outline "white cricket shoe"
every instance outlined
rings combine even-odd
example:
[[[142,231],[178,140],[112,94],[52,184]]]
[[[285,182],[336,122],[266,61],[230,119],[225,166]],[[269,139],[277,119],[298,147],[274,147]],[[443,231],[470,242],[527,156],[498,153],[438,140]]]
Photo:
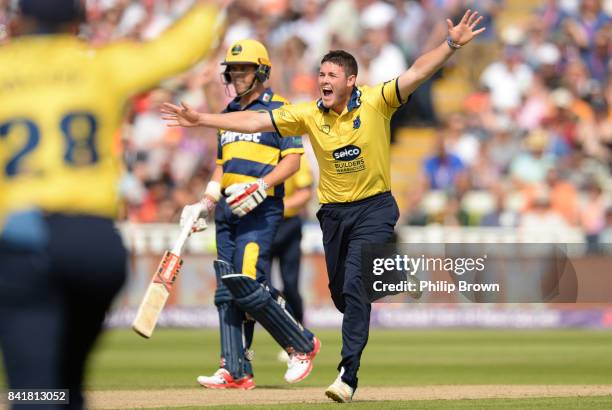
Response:
[[[325,395],[331,399],[337,402],[343,403],[347,403],[351,402],[354,393],[354,389],[346,383],[342,381],[341,377],[344,372],[344,368],[342,368],[341,372],[332,384],[325,390]]]
[[[252,376],[248,375],[236,381],[225,368],[220,368],[211,376],[198,376],[197,379],[198,383],[204,387],[215,389],[231,389],[250,390],[256,387]]]
[[[296,383],[306,378],[312,370],[313,365],[312,362],[314,358],[319,352],[321,344],[317,337],[313,337],[313,341],[314,349],[309,353],[294,353],[290,354],[287,364],[288,368],[284,376],[285,381],[289,383]]]

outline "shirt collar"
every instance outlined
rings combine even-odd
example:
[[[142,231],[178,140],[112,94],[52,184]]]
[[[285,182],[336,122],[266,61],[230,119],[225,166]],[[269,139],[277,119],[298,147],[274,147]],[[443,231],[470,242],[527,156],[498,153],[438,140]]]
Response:
[[[228,105],[228,109],[232,111],[237,111],[246,110],[250,107],[256,104],[262,104],[268,106],[272,99],[273,94],[274,94],[270,88],[266,88],[259,96],[258,98],[243,108],[241,107],[240,102],[240,98],[238,97],[234,98]]]
[[[362,93],[361,92],[357,87],[354,87],[352,91],[351,96],[347,105],[347,111],[350,112],[355,109],[361,106],[361,100],[360,98]]]
[[[352,93],[347,105],[347,111],[349,112],[361,106],[361,100],[360,98],[362,93],[357,87],[353,87]],[[324,112],[327,113],[329,112],[329,108],[326,108],[323,103],[321,98],[317,100],[317,107]]]

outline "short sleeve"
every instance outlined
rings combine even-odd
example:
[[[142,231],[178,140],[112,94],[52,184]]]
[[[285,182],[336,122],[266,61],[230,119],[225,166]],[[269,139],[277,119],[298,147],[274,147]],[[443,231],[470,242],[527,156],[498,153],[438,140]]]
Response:
[[[308,131],[306,125],[306,118],[308,114],[309,105],[308,102],[294,105],[286,104],[269,112],[276,132],[282,137],[286,137],[306,134]]]
[[[284,157],[289,154],[304,154],[304,149],[302,144],[302,140],[301,136],[291,136],[293,137],[280,138],[281,157]]]
[[[396,77],[395,79],[382,83],[372,87],[362,87],[365,95],[364,98],[380,112],[389,118],[391,115],[407,101],[402,101],[399,89],[398,80]]]

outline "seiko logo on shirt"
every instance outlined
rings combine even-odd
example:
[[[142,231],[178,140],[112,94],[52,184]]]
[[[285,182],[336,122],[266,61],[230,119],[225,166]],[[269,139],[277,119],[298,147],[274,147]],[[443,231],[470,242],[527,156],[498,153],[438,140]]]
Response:
[[[333,158],[336,160],[345,161],[349,161],[353,160],[357,158],[361,155],[361,149],[357,146],[353,145],[349,145],[338,149],[333,152]]]
[[[221,136],[220,142],[222,146],[231,143],[238,141],[245,141],[257,143],[260,143],[260,138],[262,134],[260,133],[249,134],[237,133],[239,132],[224,131]]]

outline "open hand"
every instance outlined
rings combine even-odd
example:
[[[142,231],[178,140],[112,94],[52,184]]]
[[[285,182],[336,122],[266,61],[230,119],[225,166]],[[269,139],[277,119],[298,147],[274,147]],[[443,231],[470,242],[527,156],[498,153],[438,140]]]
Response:
[[[163,120],[168,121],[167,126],[170,127],[195,127],[199,126],[200,114],[190,106],[187,103],[181,102],[181,107],[167,102],[162,105],[161,111]]]
[[[462,46],[466,44],[486,29],[485,27],[475,30],[476,26],[480,23],[483,17],[478,15],[477,11],[472,11],[468,9],[458,24],[454,26],[450,19],[447,19],[448,31],[450,39],[454,42]]]

